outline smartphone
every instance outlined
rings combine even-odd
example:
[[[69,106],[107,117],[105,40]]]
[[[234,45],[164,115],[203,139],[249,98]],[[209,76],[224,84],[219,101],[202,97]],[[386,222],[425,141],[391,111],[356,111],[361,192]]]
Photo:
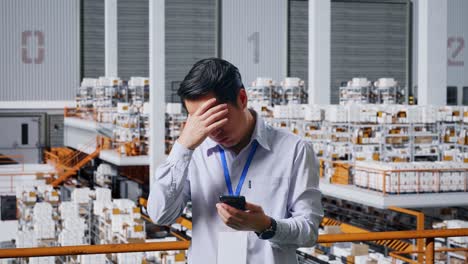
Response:
[[[220,202],[227,204],[237,209],[245,211],[246,210],[245,205],[246,207],[246,201],[244,196],[239,196],[225,195],[221,195],[219,198]]]

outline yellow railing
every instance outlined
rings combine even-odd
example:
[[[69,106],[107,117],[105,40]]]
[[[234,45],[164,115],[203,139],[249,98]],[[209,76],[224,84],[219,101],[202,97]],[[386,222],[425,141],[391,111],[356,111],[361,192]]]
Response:
[[[176,242],[160,242],[144,243],[122,244],[98,245],[74,246],[55,247],[33,248],[4,249],[0,250],[0,258],[10,258],[33,257],[96,254],[136,252],[156,251],[177,250],[184,250],[188,249],[190,241],[178,241]],[[425,263],[430,264],[434,263],[434,255],[435,251],[434,239],[439,238],[463,236],[468,236],[468,228],[462,229],[428,230],[403,231],[381,232],[366,233],[340,234],[323,235],[319,236],[317,243],[355,242],[364,241],[392,240],[397,239],[425,239],[425,249],[400,252],[395,252],[400,254],[421,253],[425,253]],[[463,251],[467,251],[466,247],[458,250]],[[404,258],[409,262],[414,263],[414,261]],[[437,250],[442,252],[442,249]]]
[[[418,231],[424,230],[425,228],[424,223],[425,225],[425,217],[424,213],[407,209],[397,207],[393,206],[390,206],[389,209],[398,212],[405,214],[411,215],[416,217],[417,222],[417,226],[416,227]],[[417,250],[422,251],[424,247],[424,243],[423,239],[418,239],[417,242]],[[422,262],[423,258],[422,252],[418,252],[418,262]],[[398,254],[394,253],[390,255],[393,257],[398,258]]]
[[[57,256],[77,255],[98,254],[123,253],[134,252],[159,251],[176,250],[187,250],[191,242],[187,241],[177,241],[175,242],[162,242],[142,243],[120,244],[93,245],[73,246],[49,247],[6,249],[0,250],[0,258],[11,258],[34,257]]]

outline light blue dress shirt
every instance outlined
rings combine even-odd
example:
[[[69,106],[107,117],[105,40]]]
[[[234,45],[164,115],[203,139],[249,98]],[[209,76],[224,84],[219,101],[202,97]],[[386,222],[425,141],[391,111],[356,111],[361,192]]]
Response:
[[[318,235],[318,228],[323,215],[319,186],[319,165],[311,144],[286,130],[274,128],[266,124],[256,113],[256,124],[250,143],[238,154],[226,149],[226,157],[233,187],[237,185],[248,156],[252,141],[256,140],[259,144],[251,164],[240,195],[245,196],[247,201],[261,206],[266,214],[277,221],[277,232],[271,240],[260,240],[254,232],[249,232],[248,243],[247,262],[252,264],[263,263],[297,263],[295,250],[299,247],[309,247],[314,245]],[[189,251],[189,263],[200,264],[224,263],[217,259],[218,232],[233,230],[223,223],[217,212],[216,205],[219,201],[219,196],[228,194],[217,142],[207,138],[197,149],[190,150],[176,142],[166,161],[156,169],[150,190],[148,205],[148,213],[154,222],[161,225],[171,225],[181,214],[187,202],[192,200],[192,222],[193,226],[191,247]]]

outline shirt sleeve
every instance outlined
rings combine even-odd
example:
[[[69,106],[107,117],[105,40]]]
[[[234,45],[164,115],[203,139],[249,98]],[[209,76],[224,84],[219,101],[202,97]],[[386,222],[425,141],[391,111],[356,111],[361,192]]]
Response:
[[[153,176],[153,180],[150,187],[150,191],[147,208],[148,210],[148,214],[155,224],[162,225],[171,225],[181,215],[183,210],[190,198],[190,184],[188,174],[192,163],[192,156],[194,151],[187,148],[180,144],[176,141],[166,161],[157,168]]]
[[[298,145],[293,165],[290,188],[288,199],[288,212],[291,217],[284,219],[275,219],[277,222],[277,228],[275,236],[269,240],[275,247],[286,248],[310,247],[314,245],[318,236],[318,228],[323,217],[323,211],[321,199],[322,197],[319,187],[319,164],[314,152],[312,145],[304,141],[300,141]]]

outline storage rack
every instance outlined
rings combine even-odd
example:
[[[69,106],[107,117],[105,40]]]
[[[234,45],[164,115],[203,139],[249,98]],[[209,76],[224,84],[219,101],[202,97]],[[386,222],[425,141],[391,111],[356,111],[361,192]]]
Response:
[[[403,104],[405,101],[404,88],[399,87],[398,83],[392,78],[381,78],[372,84],[365,78],[354,78],[347,82],[343,82],[339,89],[340,105],[359,104]]]
[[[310,141],[313,146],[316,156],[320,158],[323,157],[326,151],[325,144],[327,134],[322,125],[322,121],[303,121],[302,124],[302,131],[301,129],[302,134],[301,135],[308,141]]]
[[[461,151],[460,155],[459,160],[464,162],[468,162],[468,111],[464,112],[464,117],[462,122],[461,122],[459,135],[458,138],[458,143]]]
[[[350,125],[349,123],[335,122],[326,122],[325,126],[327,129],[328,134],[327,143],[332,148],[328,148],[327,155],[329,160],[334,161],[351,161],[351,151],[350,153],[351,140]]]
[[[346,122],[335,122],[325,121],[325,126],[327,130],[327,144],[324,161],[325,176],[333,183],[349,184],[351,180],[350,175],[351,175],[350,168],[352,161],[351,157],[352,151],[352,146],[350,128],[350,124]]]
[[[375,93],[375,89],[371,86],[341,86],[339,89],[340,101],[340,105],[355,104],[353,103],[360,104],[370,104],[376,102],[377,94]]]
[[[87,203],[80,203],[78,204],[79,216],[85,220],[85,224],[87,227],[85,230],[85,235],[83,241],[84,244],[91,244],[92,234],[91,229],[92,231],[93,223],[93,219],[92,200],[91,200]]]
[[[383,127],[382,145],[381,152],[381,160],[387,162],[407,162],[411,161],[411,148],[412,144],[410,138],[410,124],[405,124],[384,124]]]
[[[369,160],[380,160],[381,154],[381,144],[382,126],[378,124],[374,123],[368,123],[366,124],[354,122],[350,124],[350,128],[352,135],[352,144],[353,144],[351,157],[353,162],[358,161]]]
[[[145,154],[149,153],[149,145],[150,131],[150,127],[149,114],[145,111],[140,115],[139,126],[139,131],[140,139],[139,137],[140,145],[140,153]],[[148,108],[150,106],[147,104],[145,104],[144,108]]]
[[[130,156],[135,156],[140,155],[142,151],[140,147],[140,114],[133,111],[133,109],[129,109],[126,111],[117,111],[116,118],[114,128],[114,141],[116,145],[115,147],[121,155]],[[123,106],[129,108],[129,105]]]
[[[268,106],[273,105],[278,105],[283,103],[284,94],[281,88],[276,86],[274,82],[271,78],[257,78],[253,83],[252,81],[252,86],[248,87],[247,90],[249,101],[254,104],[258,104],[257,103]]]
[[[370,105],[360,109],[350,105],[348,116],[350,120],[346,121],[346,116],[335,106],[330,106],[325,113],[325,117],[314,114],[317,107],[307,110],[305,116],[309,116],[310,121],[297,118],[266,118],[267,123],[273,126],[288,129],[312,143],[316,154],[326,166],[325,174],[329,180],[334,173],[333,162],[347,163],[351,165],[357,161],[413,162],[436,161],[468,161],[468,142],[467,138],[468,128],[468,108],[464,123],[460,118],[460,110],[455,107],[448,108],[407,106],[390,106]],[[333,129],[340,125],[349,128],[351,140],[344,140],[342,131],[335,133]],[[347,145],[351,147],[349,151],[343,151]],[[283,116],[289,116],[283,112],[278,112]],[[350,165],[351,176],[354,174]]]
[[[447,122],[442,122],[439,124],[440,138],[439,140],[440,144],[441,160],[446,161],[455,161],[460,153],[460,147],[461,147],[458,143],[457,137],[460,132],[460,124],[456,122],[451,123]]]
[[[368,104],[375,103],[377,98],[377,94],[375,93],[375,89],[367,78],[356,78],[356,77],[351,80],[346,82],[343,82],[339,89],[340,105],[359,104]]]
[[[382,104],[402,104],[405,102],[405,98],[404,89],[397,84],[399,83],[392,78],[381,78],[374,82],[374,86],[378,95],[377,103]]]
[[[285,80],[281,82],[281,87],[277,88],[279,89],[278,95],[279,94],[283,93],[283,104],[303,104],[307,103],[308,99],[308,94],[306,90],[305,89],[304,81],[299,79],[300,78],[295,78],[287,77],[289,78],[285,78]]]
[[[303,120],[288,118],[266,118],[266,123],[274,127],[288,130],[294,134],[300,136],[304,137],[303,125],[304,127],[304,122]]]
[[[412,156],[411,161],[440,161],[439,140],[439,129],[438,123],[411,123],[411,132],[412,150]]]
[[[466,263],[467,260],[468,262],[468,256],[467,252],[462,252],[447,252],[447,262],[445,263]],[[446,242],[447,248],[465,248],[468,246],[465,242],[465,244],[460,244],[453,241],[449,238],[445,238]]]
[[[357,172],[353,184],[359,187],[366,188],[386,194],[415,193],[434,193],[455,191],[458,192],[467,192],[467,166],[463,163],[452,162],[448,163],[434,162],[401,163],[403,164],[379,162],[375,163],[357,162],[356,167]]]
[[[378,103],[385,104],[403,104],[405,99],[404,92],[403,88],[396,86],[394,87],[387,87],[377,88],[378,99]]]
[[[97,79],[84,78],[82,82],[80,87],[78,89],[76,96],[76,106],[78,110],[79,108],[80,116],[81,118],[86,119],[92,120],[93,118],[93,106],[94,88],[97,84]]]
[[[98,85],[94,87],[94,101],[93,105],[95,109],[104,108],[109,108],[116,107],[118,102],[118,93],[120,89],[121,82],[119,79],[109,78],[100,78]]]
[[[145,103],[149,102],[149,80],[148,78],[138,77],[132,77],[128,83],[128,102],[139,110],[139,112],[143,112],[141,109]]]
[[[185,123],[185,116],[182,114],[166,114],[166,125],[165,142],[166,154],[169,154],[175,142],[179,136],[182,130]]]

